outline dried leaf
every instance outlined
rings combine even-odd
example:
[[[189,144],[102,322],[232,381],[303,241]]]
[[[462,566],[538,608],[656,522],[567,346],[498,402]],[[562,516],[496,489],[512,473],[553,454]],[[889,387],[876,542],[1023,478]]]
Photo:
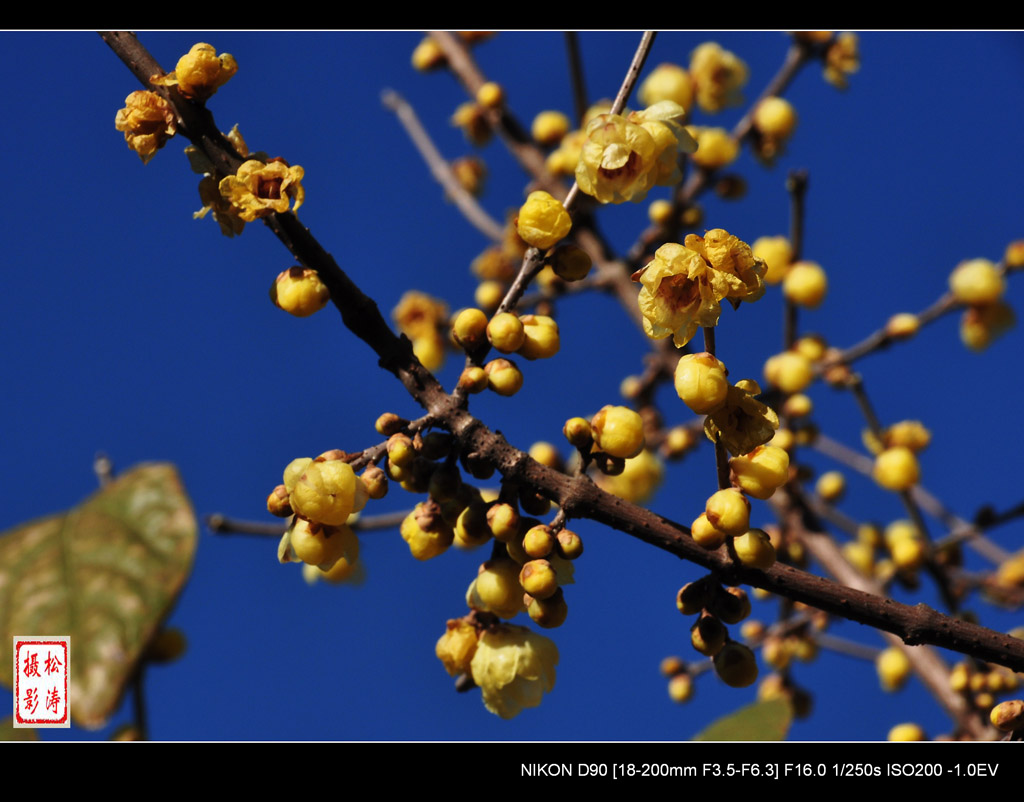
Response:
[[[11,666],[13,635],[71,635],[71,707],[74,724],[90,728],[100,728],[116,707],[145,647],[171,609],[191,569],[197,536],[197,521],[174,466],[156,462],[131,469],[69,512],[35,520],[0,535],[0,665]],[[0,679],[9,688],[10,674],[2,672]]]

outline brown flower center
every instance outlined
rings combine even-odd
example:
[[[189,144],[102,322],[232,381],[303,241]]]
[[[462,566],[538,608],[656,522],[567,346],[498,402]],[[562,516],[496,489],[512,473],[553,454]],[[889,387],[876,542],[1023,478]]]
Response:
[[[663,279],[658,288],[657,294],[667,300],[674,308],[685,309],[691,306],[700,296],[699,288],[697,282],[684,275],[675,275]]]
[[[261,177],[258,180],[256,196],[260,198],[275,200],[280,199],[281,195],[281,191],[282,177],[267,178]]]
[[[640,158],[635,151],[631,151],[625,164],[617,168],[612,168],[598,167],[598,174],[610,182],[620,178],[631,178],[639,173],[640,163]]]

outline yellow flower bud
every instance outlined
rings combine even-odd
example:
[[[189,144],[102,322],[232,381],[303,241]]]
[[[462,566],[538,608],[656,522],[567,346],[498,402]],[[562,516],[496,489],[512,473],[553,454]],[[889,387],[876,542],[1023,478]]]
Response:
[[[561,202],[545,191],[536,191],[529,194],[526,202],[520,209],[516,224],[517,231],[520,237],[531,246],[545,250],[552,247],[567,235],[572,227],[572,221]]]
[[[566,621],[568,610],[562,589],[558,587],[553,595],[545,599],[540,599],[528,596],[527,612],[531,619],[540,626],[546,628],[555,628],[561,626]]]
[[[787,351],[770,357],[766,362],[764,368],[764,375],[768,382],[780,389],[785,393],[790,394],[801,392],[809,386],[813,380],[814,376],[813,366],[805,356],[795,351]]]
[[[730,459],[730,467],[735,477],[735,484],[748,495],[763,500],[771,497],[777,488],[785,484],[789,475],[789,457],[786,451],[775,446],[768,445],[758,447],[747,454]]]
[[[591,424],[596,445],[602,451],[612,456],[625,458],[636,457],[643,449],[645,440],[642,419],[638,413],[626,407],[609,405],[602,408],[592,419]]]
[[[499,351],[503,353],[512,353],[522,346],[525,339],[525,333],[523,324],[519,317],[509,312],[504,312],[494,316],[486,327],[486,334],[492,345]]]
[[[752,651],[744,645],[736,642],[729,642],[720,650],[714,658],[714,669],[717,675],[729,686],[738,688],[750,686],[756,681],[758,674],[756,659]]]
[[[733,539],[732,543],[738,559],[746,566],[762,570],[767,570],[776,562],[776,553],[768,535],[764,530],[754,528],[749,530],[744,534]]]
[[[726,627],[715,617],[704,613],[691,629],[691,643],[694,649],[700,653],[713,658],[724,646],[728,633]]]
[[[560,337],[557,323],[550,317],[542,315],[536,315],[528,314],[520,318],[523,327],[524,337],[522,344],[517,348],[517,353],[529,360],[549,358],[557,354],[560,348]]]
[[[725,365],[708,352],[697,354],[688,354],[681,357],[676,365],[674,383],[678,395],[691,410],[698,414],[707,414],[722,405],[726,399],[731,385],[726,376]]]
[[[825,272],[816,262],[799,262],[791,266],[783,281],[783,293],[792,303],[811,309],[818,307],[823,300],[827,291],[827,278]]]
[[[488,378],[488,387],[495,392],[503,396],[512,396],[521,389],[523,381],[522,374],[514,363],[505,359],[497,359],[488,362],[484,369]]]
[[[487,522],[495,539],[506,543],[519,533],[520,519],[519,514],[513,506],[506,503],[501,503],[493,505],[487,512]]]
[[[903,687],[911,673],[911,664],[909,659],[903,651],[896,647],[891,647],[882,651],[876,659],[876,667],[883,690],[892,692]]]
[[[432,37],[426,36],[417,46],[413,52],[411,59],[412,66],[419,71],[429,71],[440,67],[446,64],[447,60],[440,46]]]
[[[474,196],[478,196],[482,193],[487,172],[485,163],[480,159],[474,156],[466,156],[454,160],[451,164],[452,173],[461,187]]]
[[[706,513],[702,513],[691,525],[691,534],[695,542],[703,548],[712,551],[717,550],[725,541],[727,537],[726,533],[716,528],[709,520]]]
[[[505,96],[503,88],[497,82],[485,82],[478,90],[476,96],[477,103],[486,108],[491,109],[499,108],[504,102]]]
[[[1024,729],[1024,700],[1010,700],[995,706],[990,713],[990,722],[1001,731],[1008,732]]]
[[[297,317],[308,317],[321,309],[330,301],[330,292],[320,279],[318,273],[314,270],[297,266],[281,272],[270,289],[270,296],[273,304]]]
[[[828,349],[826,341],[819,335],[808,335],[797,340],[792,349],[801,354],[813,363],[821,360],[825,355]]]
[[[845,491],[845,478],[841,472],[837,471],[830,471],[821,475],[815,485],[815,489],[819,496],[826,501],[831,502],[839,500]]]
[[[545,599],[553,595],[558,587],[558,580],[557,575],[550,561],[545,559],[534,559],[525,563],[519,573],[519,582],[525,592],[537,599]]]
[[[359,481],[350,465],[342,460],[312,461],[297,480],[291,493],[291,504],[296,513],[311,521],[334,526],[344,524],[351,513],[360,511],[365,505],[367,497],[365,486]]]
[[[473,350],[483,342],[486,336],[488,324],[487,318],[484,312],[476,308],[469,308],[461,311],[456,317],[452,327],[452,336],[456,343],[466,350]]]
[[[454,540],[454,533],[450,525],[446,523],[440,514],[436,504],[422,503],[421,501],[403,521],[400,528],[400,534],[407,543],[414,558],[423,561],[433,558],[447,550]]]
[[[1005,287],[1002,275],[993,263],[984,259],[975,259],[960,263],[950,276],[949,283],[952,293],[959,302],[972,305],[983,305],[993,303],[1001,298]]]
[[[645,106],[651,106],[663,100],[670,100],[687,110],[691,108],[693,101],[693,83],[688,72],[678,65],[669,63],[662,63],[655,68],[641,84],[638,94],[639,101]]]
[[[570,444],[577,448],[582,450],[589,449],[593,442],[593,433],[589,422],[583,418],[579,417],[575,417],[566,421],[563,427],[563,433]]]
[[[505,294],[505,286],[499,281],[488,280],[480,283],[477,288],[474,294],[474,299],[477,305],[486,310],[492,310],[497,308],[500,304]]]
[[[918,482],[920,477],[920,468],[914,452],[904,446],[898,446],[892,448],[888,448],[876,457],[873,470],[873,477],[878,484],[887,489],[895,491],[907,490]]]
[[[923,729],[915,723],[910,722],[898,724],[891,728],[887,735],[887,741],[892,742],[913,742],[926,741],[927,737]]]
[[[520,565],[514,561],[506,558],[489,560],[481,566],[478,575],[471,585],[466,598],[469,606],[482,612],[490,612],[502,618],[510,619],[526,609],[523,603],[523,590],[519,582]]]
[[[694,136],[698,145],[696,152],[691,157],[696,164],[706,169],[711,170],[719,169],[732,163],[738,157],[740,149],[739,144],[725,128],[714,128],[701,128],[695,129]]]
[[[795,129],[797,122],[797,115],[791,103],[783,98],[779,97],[768,97],[761,101],[754,110],[753,124],[763,135],[780,140],[788,139]]]
[[[549,110],[540,112],[533,120],[531,128],[531,134],[534,140],[545,146],[557,145],[570,130],[570,122],[566,115],[559,111]]]
[[[761,237],[752,244],[753,255],[767,263],[767,271],[764,276],[764,281],[772,285],[780,283],[784,278],[792,262],[793,250],[788,238],[784,236]]]
[[[885,331],[888,336],[894,339],[907,339],[916,334],[919,328],[919,321],[917,316],[911,313],[898,313],[890,318],[886,324]]]
[[[707,499],[705,514],[708,522],[717,529],[729,536],[743,535],[749,529],[750,503],[740,490],[733,488],[727,488],[718,491]]]
[[[197,43],[191,47],[190,51],[179,59],[174,71],[166,75],[152,78],[151,83],[160,86],[178,86],[179,91],[186,97],[201,101],[205,100],[211,96],[237,72],[238,66],[233,56],[226,54],[217,55],[214,46],[204,43]]]
[[[691,676],[686,673],[680,673],[672,676],[668,684],[668,692],[671,699],[677,703],[683,703],[689,700],[693,694],[693,681]]]
[[[787,398],[783,405],[782,410],[783,414],[790,418],[800,418],[809,415],[813,410],[813,402],[809,397],[801,393],[797,393]]]
[[[582,249],[574,245],[567,245],[557,248],[550,258],[550,264],[555,274],[565,281],[579,281],[587,276],[592,266],[592,261],[589,255]]]
[[[443,338],[437,332],[414,337],[412,341],[413,354],[428,371],[435,371],[441,368],[445,359],[445,347]]]
[[[988,347],[992,341],[1007,331],[1015,325],[1015,316],[1011,308],[1001,301],[981,306],[972,306],[965,311],[961,321],[960,336],[965,345],[973,350],[980,351]]]

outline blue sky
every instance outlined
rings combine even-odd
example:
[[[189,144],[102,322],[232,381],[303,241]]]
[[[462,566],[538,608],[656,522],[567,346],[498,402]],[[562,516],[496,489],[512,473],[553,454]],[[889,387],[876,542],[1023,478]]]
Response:
[[[92,459],[102,449],[122,468],[151,459],[177,463],[198,513],[264,519],[263,502],[289,460],[334,448],[356,450],[376,443],[373,421],[384,410],[415,417],[417,407],[330,310],[300,321],[271,306],[266,293],[275,275],[293,263],[268,230],[253,223],[238,239],[224,239],[213,220],[193,221],[197,185],[176,138],[145,167],[113,128],[114,114],[138,83],[96,34],[84,33],[2,33],[2,73],[21,77],[4,91],[9,115],[4,128],[11,202],[4,217],[8,282],[0,304],[6,334],[3,474],[10,493],[0,529],[66,508],[93,492]],[[297,568],[276,563],[276,541],[201,534],[193,574],[171,619],[191,640],[183,660],[148,672],[147,693],[152,736],[161,739],[683,739],[754,697],[703,675],[694,701],[682,708],[669,702],[657,663],[668,653],[696,658],[673,600],[677,588],[701,573],[617,532],[579,521],[586,548],[568,592],[569,620],[551,634],[561,652],[557,685],[541,707],[504,722],[483,709],[477,692],[458,695],[432,651],[447,619],[465,614],[464,590],[486,554],[452,552],[425,564],[414,561],[395,530],[363,537],[364,586],[306,587]],[[840,346],[853,344],[896,312],[922,310],[945,290],[948,273],[961,259],[1000,257],[1008,241],[1024,237],[1018,194],[1024,167],[1020,136],[1024,98],[1024,34],[862,33],[862,68],[844,94],[824,82],[818,64],[803,70],[788,93],[801,118],[787,153],[769,170],[744,152],[736,166],[750,187],[743,202],[705,201],[705,226],[725,228],[747,241],[788,230],[785,172],[794,166],[810,170],[805,255],[829,271],[829,298],[800,322]],[[474,285],[468,264],[488,244],[444,198],[379,94],[391,87],[412,102],[446,158],[473,150],[447,121],[465,94],[449,74],[417,74],[408,64],[418,33],[156,32],[139,37],[167,70],[197,40],[236,56],[239,73],[208,103],[223,131],[238,123],[251,148],[283,156],[306,170],[303,222],[387,314],[408,287],[444,297],[452,309],[471,304]],[[935,434],[922,458],[923,483],[967,519],[986,501],[1002,509],[1020,502],[1020,329],[978,355],[960,345],[955,315],[928,328],[914,341],[858,364],[882,422],[920,418]],[[609,298],[580,296],[558,304],[562,354],[527,366],[525,389],[514,398],[475,397],[471,410],[523,449],[539,439],[557,443],[564,420],[617,402],[620,379],[641,370],[645,338]],[[897,722],[914,719],[935,734],[949,725],[917,681],[892,698],[879,694],[872,665],[827,653],[794,676],[815,693],[816,713],[792,730],[801,739],[879,739]],[[510,107],[525,124],[541,109],[572,109],[561,33],[502,33],[474,51],[485,74],[505,86]],[[781,304],[777,290],[753,307],[723,312],[717,342],[734,378],[756,375],[781,343]],[[781,65],[788,39],[779,32],[660,34],[648,63],[687,62],[692,48],[710,39],[737,53],[750,66],[749,101]],[[686,524],[714,487],[713,458],[707,445],[669,471],[652,508]],[[614,96],[639,37],[631,32],[580,34],[588,88],[593,99]],[[523,201],[524,176],[496,140],[480,151],[491,173],[483,204],[498,219]],[[862,427],[851,398],[819,385],[811,391],[821,429],[855,447]],[[884,522],[904,516],[896,498],[853,476],[844,511]],[[646,218],[646,203],[599,210],[598,221],[614,246],[626,250]],[[395,488],[367,512],[407,509],[416,499]],[[880,646],[878,633],[855,624],[836,623],[835,634]],[[1003,630],[1024,621],[977,603],[983,621]],[[991,533],[1009,551],[1024,546],[1020,522]],[[659,397],[668,420],[682,423],[689,415],[670,391]],[[693,121],[731,127],[743,107]],[[901,600],[938,604],[927,584]],[[451,356],[439,376],[451,387],[460,362]],[[1015,279],[1006,299],[1019,310],[1024,293]],[[754,616],[771,621],[776,603],[756,604]],[[821,471],[836,466],[811,452],[805,460]],[[770,521],[769,507],[755,502],[754,522]],[[76,729],[43,737],[99,737]],[[127,706],[110,723],[128,720]]]

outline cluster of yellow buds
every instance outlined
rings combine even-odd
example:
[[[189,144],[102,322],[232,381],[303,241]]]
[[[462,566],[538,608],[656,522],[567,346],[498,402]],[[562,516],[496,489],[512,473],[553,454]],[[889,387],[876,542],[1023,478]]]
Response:
[[[504,354],[517,354],[528,360],[550,358],[560,351],[560,337],[557,322],[549,316],[529,314],[520,316],[509,312],[499,313],[490,318],[479,308],[469,308],[460,311],[454,318],[451,327],[451,337],[454,344],[471,354],[487,344]],[[474,393],[489,389],[501,395],[513,395],[521,388],[523,380],[521,371],[511,360],[501,358],[489,361],[484,367],[471,365],[464,370],[458,384],[467,392]]]
[[[988,347],[992,341],[1012,327],[1016,320],[1011,308],[1001,300],[1005,289],[1005,283],[1002,271],[990,261],[983,259],[975,259],[960,263],[950,276],[949,281],[951,291],[955,299],[967,307],[961,320],[960,334],[963,343],[973,350],[981,351]],[[1007,251],[1008,262],[1013,253],[1013,244]]]
[[[676,608],[685,616],[698,616],[690,630],[691,644],[696,651],[712,659],[715,672],[729,687],[747,687],[756,681],[758,674],[756,659],[750,647],[730,639],[727,625],[739,623],[749,616],[751,608],[747,592],[737,587],[723,587],[709,577],[684,585],[676,595]],[[677,664],[663,660],[663,671],[675,675],[683,672]]]
[[[763,278],[766,268],[765,263],[754,256],[749,246],[723,229],[714,229],[706,232],[704,238],[694,234],[686,235],[683,244],[668,243],[660,247],[651,261],[632,277],[643,285],[638,297],[645,333],[654,340],[672,336],[676,346],[682,347],[694,336],[698,328],[717,325],[721,310],[720,301],[727,299],[732,303],[757,301],[765,291]]]
[[[723,362],[707,352],[683,355],[678,362],[675,371],[675,388],[680,398],[694,413],[707,415],[704,426],[706,436],[713,442],[722,442],[731,453],[737,456],[748,453],[771,440],[779,426],[778,416],[773,410],[755,398],[761,391],[758,383],[749,379],[742,380],[733,385],[727,378],[728,372]]]
[[[331,450],[315,458],[301,458],[294,460],[285,468],[282,484],[276,487],[267,500],[268,511],[279,517],[293,517],[279,544],[278,557],[281,562],[299,561],[317,568],[329,579],[337,581],[348,576],[355,570],[359,553],[359,541],[349,524],[351,517],[361,511],[370,497],[379,497],[368,485],[364,477],[357,477],[341,450]]]

